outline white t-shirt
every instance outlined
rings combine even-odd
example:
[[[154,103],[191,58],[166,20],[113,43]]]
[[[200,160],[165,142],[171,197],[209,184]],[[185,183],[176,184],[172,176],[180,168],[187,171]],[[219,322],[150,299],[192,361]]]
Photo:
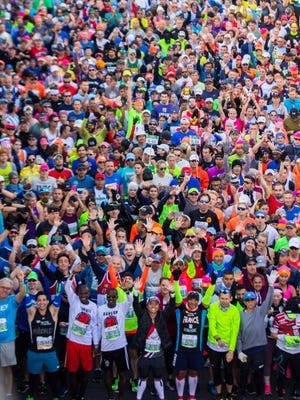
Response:
[[[127,345],[127,342],[125,332],[125,319],[133,300],[132,296],[128,294],[127,301],[119,303],[118,302],[114,308],[109,308],[107,304],[101,305],[98,309],[98,324],[100,333],[101,343],[101,351],[111,351],[123,348]]]
[[[69,323],[68,327],[67,338],[72,341],[80,344],[89,345],[94,344],[98,345],[100,339],[99,334],[97,322],[97,306],[89,300],[88,304],[83,304],[75,293],[72,287],[71,281],[69,279],[65,285],[65,290],[67,294],[70,306],[69,311]]]

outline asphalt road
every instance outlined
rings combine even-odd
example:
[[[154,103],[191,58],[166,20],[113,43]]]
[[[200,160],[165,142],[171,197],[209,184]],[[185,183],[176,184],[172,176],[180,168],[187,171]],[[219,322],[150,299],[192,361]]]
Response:
[[[88,390],[86,397],[86,400],[104,400],[108,399],[105,389],[104,382],[102,379],[98,384],[90,382]],[[207,387],[208,377],[208,371],[206,367],[199,375],[199,379],[198,390],[196,396],[197,400],[212,400],[215,398],[208,393]],[[158,397],[153,396],[150,394],[151,388],[151,378],[149,378],[148,385],[144,395],[143,400],[158,400]],[[177,400],[176,392],[172,392],[167,388],[165,388],[165,400]],[[135,400],[136,398],[135,394],[131,392],[128,378],[128,390],[125,396],[125,400]],[[14,393],[12,398],[9,399],[13,400],[26,400],[26,394]],[[34,400],[51,400],[52,398],[49,392],[48,394],[36,396]],[[288,400],[292,398],[289,394],[290,392],[289,388],[291,385],[291,381],[287,379],[287,393],[285,396],[285,400]],[[277,394],[274,388],[272,396],[265,396],[265,400],[270,400],[277,399]],[[6,400],[5,395],[0,395],[0,400]],[[255,397],[250,397],[249,395],[249,400],[255,400]],[[118,395],[116,392],[115,399],[118,399]],[[64,399],[69,400],[68,394]],[[275,384],[271,387],[275,388]],[[187,400],[187,392],[185,397]]]

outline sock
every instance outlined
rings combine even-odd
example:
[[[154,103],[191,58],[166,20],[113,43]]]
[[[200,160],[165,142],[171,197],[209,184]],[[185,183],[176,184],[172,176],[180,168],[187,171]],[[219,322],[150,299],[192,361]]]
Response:
[[[270,385],[271,384],[270,380],[270,376],[264,376],[264,381],[265,385]]]
[[[142,397],[147,385],[147,381],[145,380],[140,380],[139,379],[138,384],[137,399],[140,400]]]
[[[176,376],[176,383],[177,393],[179,397],[183,397],[183,395],[185,384],[185,378],[179,379]]]
[[[190,376],[188,377],[189,385],[189,396],[191,397],[195,397],[196,387],[197,389],[198,377],[196,376]]]
[[[164,388],[163,381],[161,380],[157,381],[159,380],[154,380],[154,385],[157,391],[159,399],[164,399]]]

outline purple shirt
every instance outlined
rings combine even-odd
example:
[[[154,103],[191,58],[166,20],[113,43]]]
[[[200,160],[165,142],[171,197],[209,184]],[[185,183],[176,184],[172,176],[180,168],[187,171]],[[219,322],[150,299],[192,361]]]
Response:
[[[225,173],[225,169],[224,168],[220,169],[219,169],[215,166],[214,166],[210,168],[206,171],[208,175],[209,179],[210,179],[214,177]]]

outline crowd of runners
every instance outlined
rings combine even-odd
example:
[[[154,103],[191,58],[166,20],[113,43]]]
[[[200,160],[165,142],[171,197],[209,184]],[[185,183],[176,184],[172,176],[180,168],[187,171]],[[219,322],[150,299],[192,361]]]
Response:
[[[1,399],[12,399],[17,391],[29,400],[49,391],[54,399],[85,400],[89,381],[104,382],[108,400],[129,398],[141,400],[147,387],[160,400],[168,399],[168,392],[176,392],[179,400],[205,399],[209,392],[218,400],[247,399],[273,395],[282,400],[289,389],[294,400],[300,400],[300,65],[299,0],[18,0],[1,0],[0,5],[0,362],[2,370]],[[209,370],[207,388],[197,393],[198,379],[205,365]]]

